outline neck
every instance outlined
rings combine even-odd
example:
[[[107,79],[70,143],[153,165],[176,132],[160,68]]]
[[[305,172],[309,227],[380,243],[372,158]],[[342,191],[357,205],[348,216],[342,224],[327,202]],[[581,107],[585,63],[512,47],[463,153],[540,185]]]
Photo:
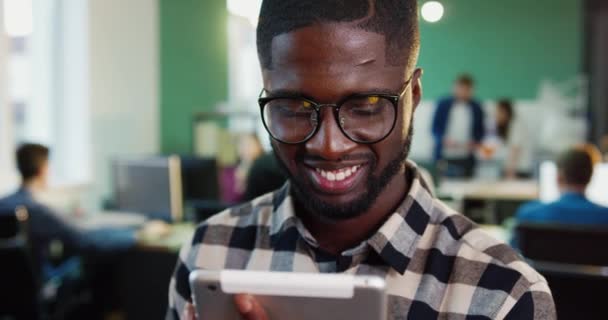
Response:
[[[407,193],[409,186],[404,177],[405,172],[405,168],[398,174],[396,174],[370,208],[360,216],[347,220],[329,222],[320,218],[316,215],[305,212],[300,217],[312,235],[317,241],[322,249],[332,254],[336,255],[346,250],[353,248],[369,238],[386,220],[400,204]]]
[[[585,194],[586,190],[586,186],[574,185],[567,185],[561,187],[560,192],[563,194],[568,193]]]
[[[23,182],[22,187],[26,189],[31,192],[41,191],[39,190],[43,189],[42,184],[38,179],[37,179],[30,179],[32,180],[25,181]]]

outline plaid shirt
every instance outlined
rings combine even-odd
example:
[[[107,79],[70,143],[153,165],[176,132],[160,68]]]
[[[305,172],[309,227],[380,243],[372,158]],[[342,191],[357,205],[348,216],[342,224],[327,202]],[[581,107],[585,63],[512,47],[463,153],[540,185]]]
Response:
[[[408,168],[411,177],[409,192],[398,208],[368,240],[338,256],[332,256],[321,250],[315,240],[294,212],[289,183],[274,193],[265,195],[245,205],[228,210],[209,219],[198,227],[191,242],[183,246],[173,279],[170,284],[168,319],[179,319],[187,302],[192,300],[187,277],[193,269],[237,269],[328,273],[341,272],[363,275],[376,275],[385,278],[389,295],[388,319],[556,319],[554,305],[546,280],[519,258],[509,246],[489,236],[468,219],[452,210],[431,195],[414,164],[410,162]]]

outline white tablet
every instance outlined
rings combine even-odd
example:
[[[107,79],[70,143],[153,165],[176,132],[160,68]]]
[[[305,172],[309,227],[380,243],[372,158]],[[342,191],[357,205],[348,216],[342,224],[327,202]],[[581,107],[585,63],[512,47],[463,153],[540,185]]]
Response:
[[[264,308],[271,320],[277,319],[306,320],[312,319],[321,320],[386,319],[387,295],[385,289],[385,282],[382,278],[373,276],[360,276],[341,274],[317,274],[228,270],[216,271],[196,270],[190,274],[190,284],[193,302],[200,320],[214,320],[218,319],[233,320],[241,319],[234,304],[233,295],[243,293],[252,294]]]

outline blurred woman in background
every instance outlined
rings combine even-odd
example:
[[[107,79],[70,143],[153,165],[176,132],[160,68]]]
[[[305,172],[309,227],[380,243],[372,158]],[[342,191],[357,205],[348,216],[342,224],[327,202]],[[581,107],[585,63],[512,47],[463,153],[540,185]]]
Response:
[[[241,199],[247,188],[247,178],[253,162],[265,153],[259,139],[255,133],[250,133],[241,135],[238,141],[237,151],[239,158],[239,162],[236,168],[236,191]]]
[[[495,122],[496,120],[496,134],[498,138],[503,146],[503,151],[501,156],[504,160],[503,174],[507,179],[522,178],[531,178],[533,170],[533,158],[531,141],[533,141],[525,124],[522,119],[518,119],[514,109],[513,104],[510,99],[502,99],[498,101]]]

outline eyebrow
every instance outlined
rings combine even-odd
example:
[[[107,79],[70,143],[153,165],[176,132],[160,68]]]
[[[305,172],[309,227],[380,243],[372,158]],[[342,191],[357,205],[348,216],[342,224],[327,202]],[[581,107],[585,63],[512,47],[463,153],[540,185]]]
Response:
[[[276,97],[295,98],[306,98],[315,101],[319,101],[318,99],[314,98],[315,97],[304,92],[294,90],[286,89],[280,89],[272,91],[272,92],[266,89],[262,90],[266,93],[266,97],[272,98]],[[344,95],[340,98],[340,100],[353,95],[360,94],[381,94],[398,95],[397,90],[378,87],[374,87],[363,91],[351,92]]]

